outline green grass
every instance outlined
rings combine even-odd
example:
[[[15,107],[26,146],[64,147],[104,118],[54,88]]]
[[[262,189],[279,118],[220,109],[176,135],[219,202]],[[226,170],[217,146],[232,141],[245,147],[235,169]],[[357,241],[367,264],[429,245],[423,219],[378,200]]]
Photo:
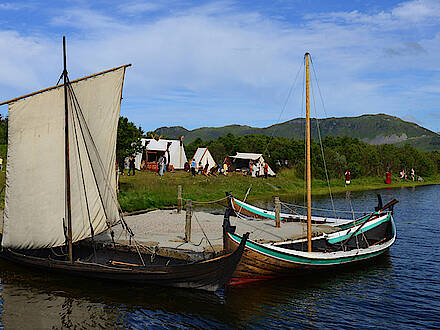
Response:
[[[182,198],[197,201],[208,201],[220,199],[225,197],[225,192],[229,191],[238,198],[243,198],[248,188],[252,185],[251,191],[248,200],[265,199],[275,196],[285,197],[292,196],[302,196],[304,192],[304,181],[298,178],[292,170],[286,170],[278,173],[277,177],[265,179],[248,177],[233,173],[227,176],[207,177],[199,175],[194,177],[184,172],[166,173],[164,177],[160,177],[156,174],[151,172],[137,172],[135,176],[129,176],[125,175],[120,177],[120,186],[119,201],[123,210],[128,212],[139,210],[170,207],[177,205],[177,186],[182,184]],[[423,183],[408,181],[402,181],[392,176],[392,185],[384,185],[384,178],[377,177],[353,178],[351,184],[348,189],[342,179],[331,179],[331,188],[333,193],[341,193],[347,190],[354,191],[369,190],[390,187],[407,187],[430,184],[440,184],[440,177],[426,178]],[[328,187],[325,180],[313,180],[312,189],[312,195],[323,195],[328,194]]]
[[[156,173],[148,172],[136,172],[136,176],[120,176],[120,184],[119,201],[123,210],[127,212],[141,210],[172,207],[177,205],[177,186],[182,184],[182,198],[197,201],[210,201],[225,198],[225,192],[229,191],[238,198],[243,198],[248,188],[252,185],[248,200],[268,199],[274,196],[287,197],[303,196],[304,192],[304,181],[298,178],[292,170],[285,170],[278,173],[277,177],[265,179],[248,177],[233,173],[227,176],[209,177],[198,175],[194,177],[184,172],[167,173],[161,178]],[[402,181],[392,176],[392,185],[385,185],[382,177],[353,178],[348,190],[353,191],[369,190],[390,187],[409,187],[430,184],[440,184],[440,176],[426,178],[423,183],[408,181]],[[328,187],[325,180],[313,180],[312,189],[312,195],[328,195]],[[347,189],[343,180],[331,179],[331,188],[333,193],[344,193]],[[5,181],[5,171],[1,171],[0,176],[0,189],[4,187]],[[0,195],[0,209],[4,208],[4,189]],[[273,186],[279,188],[277,191]]]

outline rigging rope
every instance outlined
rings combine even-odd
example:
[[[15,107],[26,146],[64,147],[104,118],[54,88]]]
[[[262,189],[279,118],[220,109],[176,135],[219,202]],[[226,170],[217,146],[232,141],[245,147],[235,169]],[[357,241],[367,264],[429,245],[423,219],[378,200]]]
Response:
[[[313,105],[315,112],[315,119],[316,121],[319,140],[321,150],[321,154],[323,159],[323,163],[326,177],[331,202],[335,217],[336,217],[336,215],[333,197],[327,168],[326,163],[324,152],[324,148],[323,146],[318,117],[315,97],[313,84],[311,84],[312,95]],[[317,76],[311,56],[310,55],[310,60],[316,83],[317,87],[319,88]],[[323,109],[325,109],[324,104],[321,93],[319,92],[321,96],[321,101],[323,105]]]
[[[73,103],[73,108],[71,110],[73,126],[73,130],[76,144],[79,161],[80,166],[81,176],[86,204],[87,213],[89,224],[91,236],[92,245],[94,253],[95,260],[96,262],[96,249],[94,239],[94,229],[91,220],[88,200],[87,191],[85,185],[84,175],[83,170],[81,155],[79,147],[78,137],[76,127],[76,121],[74,117],[73,109],[75,106],[72,99],[72,93],[69,93],[69,99],[72,106]],[[75,118],[79,120],[78,116]],[[84,141],[84,136],[83,139]]]
[[[263,153],[264,155],[267,151],[269,146],[275,134],[279,127],[278,125],[280,122],[282,115],[284,112],[287,106],[287,104],[290,98],[296,84],[299,74],[301,71],[303,64],[302,62],[297,73],[293,82],[289,89],[288,94],[280,113],[277,121],[275,125],[274,124],[275,129],[272,132],[264,150]]]
[[[372,212],[363,211],[365,212],[357,211],[356,212],[352,210],[349,211],[345,210],[335,210],[336,212],[341,213],[348,213],[353,214],[351,213],[363,214],[367,214]],[[307,207],[306,206],[289,203],[285,202],[280,202],[283,204],[287,206],[287,205],[295,207],[302,208],[306,209]],[[324,211],[331,212],[333,211],[333,209],[315,208],[312,207],[312,210]]]

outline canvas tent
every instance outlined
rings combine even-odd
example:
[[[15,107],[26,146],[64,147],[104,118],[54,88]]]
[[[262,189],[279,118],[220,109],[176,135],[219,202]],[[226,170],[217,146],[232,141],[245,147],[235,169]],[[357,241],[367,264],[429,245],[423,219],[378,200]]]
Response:
[[[167,160],[167,165],[170,165],[174,167],[174,169],[183,169],[185,164],[187,160],[183,144],[183,142],[179,140],[169,140],[161,139],[159,140],[142,138],[141,140],[142,144],[145,148],[142,153],[137,153],[135,156],[135,165],[136,169],[140,170],[142,162],[145,161],[147,169],[154,170],[157,168],[151,165],[156,164],[160,156],[165,156]]]
[[[214,159],[208,149],[209,148],[201,148],[199,147],[196,151],[193,158],[195,159],[196,165],[197,167],[201,161],[202,165],[203,169],[208,162],[208,172],[212,167],[216,166],[216,163]]]
[[[252,161],[259,169],[260,176],[264,175],[263,174],[263,168],[265,161],[262,155],[263,154],[251,153],[243,153],[237,152],[236,156],[231,156],[233,165],[234,165],[235,169],[242,169],[244,168],[249,169],[249,162]],[[274,171],[269,167],[268,170],[268,175],[270,176],[274,176],[276,175]]]

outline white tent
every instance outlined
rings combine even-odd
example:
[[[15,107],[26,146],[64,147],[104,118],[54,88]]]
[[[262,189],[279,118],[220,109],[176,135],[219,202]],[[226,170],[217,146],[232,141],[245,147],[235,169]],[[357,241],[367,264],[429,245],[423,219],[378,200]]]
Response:
[[[216,166],[216,163],[211,154],[208,148],[201,148],[199,147],[194,155],[195,162],[197,167],[201,161],[202,165],[203,169],[208,162],[208,172],[212,167]]]
[[[263,154],[251,153],[243,153],[237,152],[236,156],[231,156],[236,164],[236,166],[240,167],[240,163],[245,165],[241,167],[245,167],[249,168],[249,161],[252,161],[259,169],[260,167],[260,175],[262,175],[263,171],[263,167],[265,163],[265,161],[262,155]],[[274,176],[276,175],[274,171],[269,166],[268,169],[268,175],[270,176]]]
[[[167,158],[167,164],[172,166],[176,169],[183,169],[185,164],[187,160],[183,144],[180,140],[168,140],[162,139],[158,140],[152,139],[141,139],[142,144],[145,148],[146,156],[147,157],[146,161],[149,162],[148,155],[156,153],[163,155]],[[143,153],[137,153],[135,156],[135,166],[139,171],[142,161]]]

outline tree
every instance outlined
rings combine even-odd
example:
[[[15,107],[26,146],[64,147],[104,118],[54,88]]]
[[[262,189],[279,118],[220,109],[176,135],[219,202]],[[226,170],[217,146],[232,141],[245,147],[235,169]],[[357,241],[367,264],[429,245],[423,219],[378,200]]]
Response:
[[[137,128],[134,123],[128,121],[128,119],[122,116],[119,118],[117,138],[116,153],[116,158],[117,162],[122,169],[125,158],[138,152],[142,152],[142,148],[141,139],[143,135],[143,132],[141,128]]]

